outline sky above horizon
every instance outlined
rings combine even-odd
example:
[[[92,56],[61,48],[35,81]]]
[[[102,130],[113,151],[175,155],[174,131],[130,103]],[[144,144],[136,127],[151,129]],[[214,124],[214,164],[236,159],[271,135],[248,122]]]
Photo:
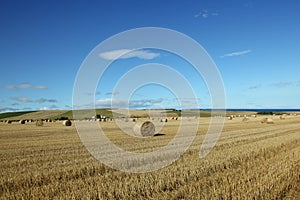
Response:
[[[47,0],[43,1],[31,0],[27,1],[3,0],[0,4],[0,56],[1,77],[0,82],[0,112],[35,110],[62,109],[72,109],[72,101],[73,89],[77,74],[83,61],[97,45],[113,35],[132,29],[144,27],[160,27],[174,30],[183,33],[198,42],[208,53],[216,65],[222,77],[226,94],[226,108],[300,108],[300,55],[300,28],[299,24],[300,14],[300,2],[293,0],[282,1],[236,0],[228,0],[154,1],[61,1]],[[111,103],[120,108],[126,104],[122,96],[122,91],[114,90],[114,86],[124,74],[139,65],[150,63],[158,63],[166,65],[180,73],[189,83],[195,91],[196,97],[200,108],[209,108],[211,104],[211,99],[202,77],[196,74],[192,66],[182,58],[177,57],[168,52],[155,49],[143,49],[131,52],[121,47],[99,54],[99,59],[114,61],[101,80],[95,92],[95,101],[96,107],[109,107]],[[132,92],[130,99],[130,106],[137,109],[152,108],[180,108],[175,94],[167,88],[154,84],[143,86]],[[196,107],[187,97],[183,101],[192,108]],[[116,55],[128,52],[117,60]],[[170,81],[176,78],[164,77]]]

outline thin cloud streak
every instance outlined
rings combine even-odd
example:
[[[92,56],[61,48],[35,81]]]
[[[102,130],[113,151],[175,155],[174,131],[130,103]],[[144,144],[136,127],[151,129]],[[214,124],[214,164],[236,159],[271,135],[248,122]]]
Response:
[[[261,84],[257,84],[259,85],[255,85],[248,87],[249,90],[253,90],[257,89],[261,87]]]
[[[49,99],[41,98],[37,100],[36,101],[36,102],[41,103],[49,102],[50,103],[55,103],[59,102],[55,99]]]
[[[9,112],[13,112],[21,110],[20,109],[9,107],[0,107],[0,113]]]
[[[148,108],[152,107],[156,104],[159,104],[163,102],[163,100],[162,98],[158,99],[150,99],[132,100],[128,101],[119,99],[111,98],[105,98],[98,100],[95,104],[96,106],[110,108]]]
[[[40,103],[56,103],[59,102],[55,99],[48,99],[42,98],[35,100],[25,97],[13,97],[10,99],[20,102],[27,103],[31,103],[35,102]]]
[[[8,85],[0,86],[1,88],[10,89],[31,89],[44,90],[48,89],[47,87],[43,86],[35,86],[29,83],[22,83],[24,84],[16,85]]]
[[[109,92],[105,93],[105,95],[110,96],[115,96],[119,94],[119,92],[117,91],[113,92]]]
[[[134,58],[138,58],[146,60],[154,59],[160,55],[159,53],[154,53],[147,50],[138,50],[122,49],[118,49],[120,50],[115,50],[101,53],[98,55],[102,58],[106,60],[112,60],[123,59]]]
[[[272,83],[271,86],[278,88],[282,88],[287,87],[293,85],[293,82],[279,82],[275,83]]]
[[[242,51],[234,52],[222,55],[223,56],[219,56],[222,58],[227,57],[238,56],[250,53],[251,52],[253,51],[250,50],[244,50]]]
[[[11,99],[16,101],[25,103],[29,103],[33,102],[33,100],[29,98],[25,97],[12,97]]]
[[[210,13],[209,11],[204,9],[204,10],[199,11],[199,12],[194,15],[194,18],[202,18],[204,19],[209,17],[210,16],[215,16],[213,17],[219,16],[219,13],[215,11],[215,12]]]

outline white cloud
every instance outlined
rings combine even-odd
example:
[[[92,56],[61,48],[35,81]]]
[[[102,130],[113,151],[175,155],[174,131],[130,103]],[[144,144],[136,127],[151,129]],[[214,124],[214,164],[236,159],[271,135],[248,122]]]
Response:
[[[70,109],[73,107],[69,105],[65,105],[65,108]]]
[[[277,83],[272,83],[271,86],[278,88],[282,88],[293,85],[293,82],[275,82]]]
[[[115,99],[109,98],[106,98],[96,101],[96,106],[108,108],[128,108],[129,105],[129,108],[147,108],[152,107],[163,102],[163,99],[147,99],[135,100],[131,100],[128,102],[127,100]]]
[[[250,53],[252,51],[250,50],[244,50],[242,51],[234,52],[222,55],[223,56],[219,56],[222,58],[227,57],[238,56]]]
[[[247,88],[250,90],[254,90],[257,89],[261,87],[261,84],[257,84],[259,85],[253,85]]]
[[[115,96],[119,94],[119,92],[117,91],[113,92],[109,92],[105,93],[105,95],[110,96]]]
[[[9,112],[19,111],[17,110],[19,109],[9,107],[0,107],[0,113]]]
[[[43,107],[42,107],[38,110],[50,110],[50,108],[45,106]]]
[[[215,12],[210,15],[214,16],[219,16],[219,13],[217,12]]]
[[[22,83],[24,84],[16,85],[10,85],[0,86],[1,88],[10,89],[26,89],[30,88],[33,89],[44,90],[48,88],[44,86],[35,86],[29,83]]]
[[[10,98],[12,99],[19,102],[28,103],[34,102],[41,103],[47,103],[45,102],[51,103],[55,103],[59,102],[55,99],[48,99],[42,98],[35,100],[25,97],[14,97]]]
[[[127,103],[127,101],[117,99],[105,98],[103,99],[97,100],[95,104],[97,106],[104,107],[108,108],[113,106],[118,108],[122,108],[126,107]]]
[[[219,16],[219,13],[216,11],[211,13],[207,10],[202,10],[200,11],[193,16],[196,18],[200,18],[198,17],[204,18],[208,18],[210,16],[216,16],[214,17]]]
[[[37,100],[36,101],[36,102],[41,103],[50,102],[51,103],[55,103],[58,101],[55,99],[49,99],[41,98]]]
[[[29,98],[25,97],[13,97],[12,99],[16,101],[28,103],[31,102],[33,102],[33,100]]]
[[[85,94],[89,96],[97,95],[101,95],[101,92],[90,93],[88,92],[86,93]]]
[[[55,105],[51,105],[50,107],[46,106],[40,108],[39,110],[55,110],[59,108],[59,107]]]
[[[136,57],[137,58],[149,60],[159,56],[161,54],[157,53],[154,53],[147,50],[138,50],[122,49],[118,49],[120,50],[115,50],[101,53],[99,56],[104,59],[109,60],[123,59],[132,58]]]

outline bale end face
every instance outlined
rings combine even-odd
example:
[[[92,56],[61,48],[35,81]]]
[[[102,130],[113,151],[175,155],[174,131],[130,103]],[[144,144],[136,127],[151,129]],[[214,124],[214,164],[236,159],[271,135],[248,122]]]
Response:
[[[149,121],[148,121],[144,122],[144,123],[140,125],[136,124],[133,128],[134,132],[135,132],[136,136],[144,137],[148,137],[156,135],[155,134],[155,127],[153,123]]]
[[[71,126],[72,124],[73,123],[69,120],[67,120],[63,122],[63,125],[66,126]]]
[[[147,121],[143,123],[140,128],[140,132],[143,137],[145,137],[154,136],[155,132],[155,126],[152,122],[148,121]]]

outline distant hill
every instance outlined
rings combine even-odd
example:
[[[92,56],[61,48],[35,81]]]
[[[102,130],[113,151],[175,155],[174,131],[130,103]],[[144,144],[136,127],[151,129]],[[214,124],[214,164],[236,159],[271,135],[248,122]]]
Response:
[[[18,112],[14,112],[4,113],[0,114],[1,119],[4,120],[13,120],[30,119],[34,119],[32,120],[41,119],[52,119],[59,115],[63,114],[64,113],[68,111],[64,110],[44,110],[42,111],[36,111]]]
[[[19,116],[35,112],[37,111],[24,111],[22,112],[14,112],[0,113],[0,119],[4,119],[9,118],[7,119],[17,118]]]

